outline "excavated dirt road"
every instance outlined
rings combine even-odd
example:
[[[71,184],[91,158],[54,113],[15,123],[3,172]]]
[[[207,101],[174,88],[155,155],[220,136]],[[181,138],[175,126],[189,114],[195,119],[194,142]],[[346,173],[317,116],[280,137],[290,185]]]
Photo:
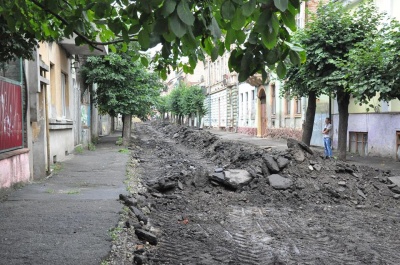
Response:
[[[269,150],[234,142],[224,141],[207,132],[164,124],[141,123],[136,125],[132,147],[131,180],[127,182],[131,187],[130,199],[124,198],[131,210],[121,214],[119,239],[115,241],[108,262],[112,264],[198,264],[207,265],[230,264],[400,264],[400,211],[398,195],[400,188],[390,182],[391,172],[352,165],[333,160],[323,160],[319,154],[309,153],[296,144],[284,152]],[[219,170],[242,169],[249,173],[251,180],[237,187],[228,186],[211,175],[218,176]],[[288,180],[288,185],[274,187],[269,177],[273,174],[278,174]],[[140,235],[140,231],[148,234],[139,236],[146,239],[141,241],[136,235]]]

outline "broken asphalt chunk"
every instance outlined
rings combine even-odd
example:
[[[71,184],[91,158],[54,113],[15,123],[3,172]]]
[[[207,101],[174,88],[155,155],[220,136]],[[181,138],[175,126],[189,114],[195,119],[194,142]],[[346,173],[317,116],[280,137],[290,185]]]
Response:
[[[135,233],[139,239],[149,242],[152,245],[157,245],[158,241],[157,242],[157,237],[153,234],[149,232],[142,229],[137,229],[136,228]]]
[[[292,186],[293,182],[292,180],[283,177],[278,174],[273,174],[267,177],[270,185],[275,189],[280,190],[284,190],[289,188]]]
[[[263,159],[269,170],[273,173],[278,173],[280,170],[280,166],[279,168],[278,164],[273,157],[268,155],[264,155],[263,158]]]
[[[148,219],[143,213],[141,210],[133,206],[130,206],[129,208],[135,215],[138,219],[139,221],[143,221],[144,224],[147,224],[148,220]]]

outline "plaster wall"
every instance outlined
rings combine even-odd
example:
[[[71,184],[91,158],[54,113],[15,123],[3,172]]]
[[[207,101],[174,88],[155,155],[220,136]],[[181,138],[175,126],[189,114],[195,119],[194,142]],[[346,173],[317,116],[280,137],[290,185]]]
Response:
[[[241,127],[242,128],[255,128],[255,135],[257,132],[257,124],[256,120],[257,112],[257,98],[256,91],[255,87],[247,83],[239,84],[239,119],[238,123],[239,131]]]
[[[348,132],[367,132],[368,134],[368,155],[396,158],[396,131],[400,131],[400,113],[369,113],[365,114],[349,114]],[[334,147],[337,147],[338,139],[338,126],[334,126]],[[338,124],[338,115],[334,115],[333,120],[334,124]],[[348,134],[348,140],[349,138],[349,133]]]
[[[53,163],[62,161],[66,159],[66,156],[73,152],[74,148],[74,136],[72,128],[70,129],[63,129],[51,130],[50,133],[50,149],[51,147],[50,156],[50,163],[53,164]],[[56,159],[56,161],[53,160]]]
[[[223,90],[210,95],[210,100],[211,102],[209,103],[210,109],[210,123],[212,127],[226,127],[227,125],[227,90]]]
[[[30,180],[30,172],[29,153],[28,152],[19,154],[0,160],[0,189],[7,188],[11,187],[12,185],[17,183],[26,182]]]

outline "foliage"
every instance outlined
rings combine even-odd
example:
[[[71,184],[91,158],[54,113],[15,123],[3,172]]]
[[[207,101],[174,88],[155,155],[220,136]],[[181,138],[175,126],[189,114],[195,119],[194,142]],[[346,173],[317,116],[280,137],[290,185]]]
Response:
[[[201,88],[198,86],[191,86],[183,89],[182,97],[180,98],[182,109],[183,114],[186,115],[190,116],[198,114],[198,115],[202,116],[206,114],[206,109],[204,105],[205,95]]]
[[[97,83],[96,97],[95,99],[100,112],[109,114],[114,117],[118,114],[127,115],[134,115],[143,119],[152,113],[152,108],[156,103],[157,98],[163,86],[155,73],[150,73],[141,65],[137,62],[132,61],[129,56],[112,53],[104,57],[89,57],[86,63],[82,68],[82,73],[85,77],[88,84]]]
[[[163,115],[169,111],[170,111],[168,107],[168,97],[166,96],[160,96],[158,100],[156,106],[156,108],[160,114],[161,114],[163,118],[165,116]]]
[[[119,137],[117,141],[116,140],[116,145],[121,146],[123,144],[123,140],[122,137]]]
[[[206,114],[207,110],[204,104],[205,96],[202,90],[199,86],[192,86],[188,87],[185,83],[180,83],[178,87],[172,90],[170,94],[162,99],[163,101],[160,105],[158,109],[160,113],[165,113],[169,111],[175,115],[179,117],[186,115],[190,117],[198,115],[200,117]]]
[[[353,96],[361,103],[366,103],[373,97],[379,94],[379,100],[389,101],[393,99],[400,99],[400,24],[397,20],[392,20],[380,27],[379,35],[370,35],[361,42],[356,45],[354,49],[350,51],[346,66],[348,70],[349,85]]]
[[[161,74],[165,79],[170,65],[174,68],[181,66],[185,72],[192,72],[198,60],[204,59],[204,55],[208,54],[214,60],[226,50],[234,49],[229,60],[230,69],[238,72],[240,81],[257,72],[262,74],[266,79],[266,66],[277,69],[278,76],[283,77],[286,72],[285,58],[289,57],[294,64],[305,58],[297,53],[301,50],[290,42],[290,32],[296,30],[295,18],[300,6],[300,0],[140,0],[136,1],[122,0],[85,0],[65,1],[43,0],[19,0],[9,1],[1,0],[0,15],[3,19],[8,31],[12,34],[19,34],[30,38],[34,36],[38,41],[49,40],[58,40],[62,38],[74,38],[77,45],[87,43],[96,49],[99,44],[110,45],[111,50],[116,51],[115,43],[122,43],[122,51],[128,50],[129,43],[134,42],[138,43],[143,51],[159,45],[161,49],[154,59]],[[132,59],[139,59],[146,67],[149,62],[141,53],[134,53]],[[188,57],[188,63],[184,64],[178,60],[183,56]],[[28,43],[28,52],[33,50],[35,43]],[[15,51],[6,49],[2,51],[15,55]]]
[[[338,141],[339,159],[346,159],[348,119],[348,108],[351,94],[356,92],[351,84],[351,79],[359,78],[352,73],[353,69],[348,67],[349,61],[349,56],[356,47],[366,39],[373,40],[379,36],[378,30],[384,14],[379,13],[374,5],[367,3],[362,4],[354,10],[349,10],[340,2],[330,2],[324,6],[320,5],[315,16],[311,20],[303,31],[299,33],[296,37],[306,50],[307,61],[299,67],[294,66],[289,70],[288,81],[284,86],[284,93],[290,93],[291,96],[308,96],[309,100],[307,108],[307,116],[303,138],[307,143],[311,138],[315,108],[315,100],[320,94],[335,95],[337,100],[339,115]]]
[[[360,5],[355,11],[348,10],[340,3],[331,2],[326,5],[319,7],[317,13],[307,25],[305,29],[296,33],[294,37],[305,49],[307,59],[305,63],[298,67],[293,65],[289,70],[284,87],[284,93],[290,92],[290,96],[307,96],[310,91],[314,91],[317,96],[324,94],[336,94],[339,90],[349,92],[349,77],[354,75],[351,69],[346,66],[348,62],[348,57],[358,44],[368,39],[376,37],[379,24],[382,18],[382,16],[373,5],[369,4]]]
[[[20,57],[28,59],[33,59],[32,54],[32,48],[36,47],[38,43],[36,39],[34,34],[29,33],[24,33],[14,32],[8,28],[4,17],[0,16],[0,62],[7,62],[15,59]]]

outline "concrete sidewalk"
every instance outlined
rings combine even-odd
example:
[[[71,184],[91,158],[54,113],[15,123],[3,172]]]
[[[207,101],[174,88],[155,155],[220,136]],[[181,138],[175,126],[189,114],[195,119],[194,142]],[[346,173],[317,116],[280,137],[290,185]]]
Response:
[[[206,130],[220,137],[221,139],[232,140],[250,144],[264,148],[269,148],[277,150],[283,150],[287,149],[287,143],[285,139],[259,138],[257,137],[239,133],[229,132],[213,129],[208,129]],[[347,162],[351,164],[369,166],[375,168],[386,170],[390,170],[394,174],[400,175],[400,162],[396,161],[392,158],[384,157],[378,157],[374,156],[362,157],[356,154],[347,153]],[[311,146],[311,149],[321,152],[322,155],[324,151],[322,147]],[[333,150],[334,156],[337,156],[337,150]]]
[[[125,178],[126,165],[130,155],[117,152],[121,148],[115,145],[119,135],[112,135],[100,139],[95,151],[86,150],[81,154],[71,155],[70,159],[61,163],[62,169],[51,177],[38,183],[29,184],[18,190],[11,192],[6,200],[0,203],[0,264],[36,264],[53,264],[100,264],[103,258],[107,256],[111,248],[111,239],[108,231],[116,226],[122,206],[118,200],[120,194],[126,191],[123,182]]]

